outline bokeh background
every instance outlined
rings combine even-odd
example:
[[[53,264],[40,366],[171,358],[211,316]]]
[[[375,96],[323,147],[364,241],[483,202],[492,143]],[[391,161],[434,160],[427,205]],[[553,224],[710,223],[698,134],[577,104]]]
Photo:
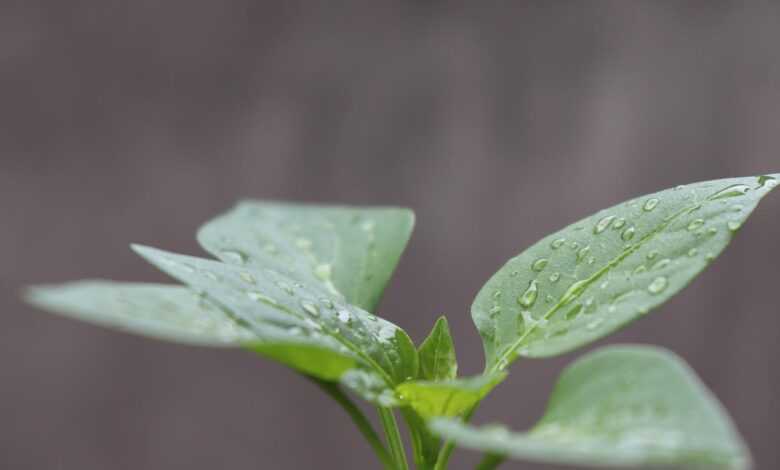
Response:
[[[599,209],[637,195],[693,181],[780,171],[780,6],[774,2],[518,2],[368,1],[8,0],[0,2],[0,469],[241,469],[376,468],[368,447],[359,441],[346,417],[310,384],[281,366],[241,353],[188,348],[115,333],[38,312],[20,302],[17,293],[26,284],[98,277],[140,281],[166,280],[127,249],[129,241],[200,254],[193,235],[198,225],[243,197],[363,204],[400,204],[416,209],[419,225],[380,311],[420,341],[441,312],[450,317],[464,374],[481,370],[483,351],[467,310],[480,285],[507,259],[546,234]],[[686,358],[729,409],[763,470],[780,467],[780,397],[778,282],[780,275],[780,197],[768,198],[723,257],[682,294],[656,312],[601,343],[642,342],[667,346]],[[522,429],[538,418],[556,374],[582,351],[552,360],[520,362],[475,419],[479,422],[498,420]],[[459,450],[453,468],[470,468],[478,456]],[[506,468],[554,468],[512,462]]]

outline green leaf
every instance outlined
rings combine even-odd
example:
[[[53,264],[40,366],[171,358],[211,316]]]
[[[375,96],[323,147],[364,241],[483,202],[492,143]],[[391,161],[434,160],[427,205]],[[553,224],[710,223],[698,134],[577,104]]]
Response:
[[[201,346],[237,346],[257,339],[254,335],[203,297],[182,286],[147,284],[117,283],[108,281],[95,280],[76,282],[54,286],[39,286],[28,289],[25,300],[44,310],[60,313],[82,320],[107,327],[165,340]]]
[[[596,466],[642,467],[647,465],[692,468],[744,469],[749,467],[750,458],[747,450],[722,407],[684,362],[672,353],[655,348],[635,346],[607,347],[585,356],[565,370],[555,388],[543,418],[533,429],[525,433],[514,433],[498,426],[473,427],[451,419],[436,419],[431,425],[433,431],[467,448],[538,462]]]
[[[199,346],[243,347],[289,366],[301,372],[326,380],[339,380],[345,372],[356,367],[358,363],[355,357],[325,348],[304,337],[292,336],[287,331],[271,328],[264,330],[262,336],[258,336],[205,297],[184,287],[168,285],[122,283],[96,280],[76,282],[57,286],[40,286],[29,289],[25,296],[29,302],[45,310],[64,314],[82,320],[110,328],[164,340]]]
[[[248,267],[269,268],[309,286],[315,283],[322,284],[334,295],[343,295],[347,302],[370,312],[374,311],[388,281],[409,239],[414,223],[414,215],[409,209],[372,207],[368,208],[295,204],[261,201],[244,201],[227,213],[206,224],[198,233],[198,240],[204,248],[225,262]]]
[[[260,269],[248,266],[237,266],[221,262],[170,253],[149,247],[133,246],[135,251],[165,272],[206,296],[219,307],[235,316],[258,337],[263,338],[268,331],[283,332],[289,337],[299,338],[331,351],[356,358],[366,371],[349,371],[350,377],[343,378],[348,383],[358,385],[360,390],[370,391],[372,396],[383,396],[397,384],[416,376],[419,364],[416,349],[406,333],[396,326],[345,302],[342,297],[332,294],[321,284],[305,284],[272,269]]]
[[[483,339],[488,370],[502,370],[519,356],[544,357],[561,354],[603,337],[663,303],[683,288],[723,250],[762,197],[775,187],[780,175],[726,179],[682,186],[638,198],[602,211],[543,239],[502,267],[479,292],[472,307],[472,316]]]
[[[457,364],[454,346],[447,319],[442,316],[436,322],[429,336],[424,340],[419,349],[420,373],[420,378],[431,381],[437,381],[457,378]]]
[[[429,381],[412,381],[401,384],[396,389],[403,402],[411,407],[423,418],[428,419],[439,416],[452,417],[458,416],[469,410],[478,403],[494,388],[506,378],[506,373],[500,372],[472,377],[433,382]]]

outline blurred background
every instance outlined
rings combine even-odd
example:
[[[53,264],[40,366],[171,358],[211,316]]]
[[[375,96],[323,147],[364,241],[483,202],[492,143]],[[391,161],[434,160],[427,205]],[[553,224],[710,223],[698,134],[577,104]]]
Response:
[[[484,281],[506,260],[546,234],[595,211],[634,196],[693,181],[780,171],[780,6],[773,2],[345,2],[145,0],[4,0],[0,12],[0,469],[239,469],[376,468],[370,451],[354,432],[348,419],[309,383],[281,366],[241,353],[182,347],[120,334],[38,312],[18,301],[22,285],[96,277],[141,281],[167,279],[128,250],[130,241],[200,255],[193,233],[200,224],[245,197],[362,204],[400,204],[418,213],[418,227],[380,311],[420,341],[440,313],[450,317],[463,373],[478,373],[483,361],[481,343],[469,315],[470,302]],[[667,346],[686,358],[731,412],[763,470],[780,466],[780,384],[777,291],[780,274],[780,196],[766,201],[715,266],[662,309],[600,343],[641,342]],[[520,362],[476,418],[476,422],[502,421],[520,430],[537,419],[556,376],[580,351],[554,360]],[[453,469],[470,468],[479,456],[459,450]],[[506,468],[555,468],[511,462]]]

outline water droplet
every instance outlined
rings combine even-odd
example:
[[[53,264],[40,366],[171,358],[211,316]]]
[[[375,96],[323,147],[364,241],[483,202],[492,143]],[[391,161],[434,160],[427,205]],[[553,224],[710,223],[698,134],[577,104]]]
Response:
[[[555,299],[551,294],[547,294],[545,297],[546,304],[547,303],[553,303]]]
[[[605,217],[598,221],[598,222],[594,227],[594,234],[599,234],[605,231],[613,221],[616,217],[614,215],[610,215]]]
[[[274,299],[258,291],[247,291],[247,296],[252,300],[258,302],[263,302],[268,303],[274,305],[278,305],[278,302]]]
[[[396,329],[392,324],[386,324],[380,329],[378,333],[378,337],[380,340],[387,341],[394,338]]]
[[[328,263],[324,263],[316,266],[314,272],[315,276],[322,281],[327,281],[331,279],[332,273],[332,265]]]
[[[758,182],[759,188],[766,187],[770,189],[775,187],[778,183],[776,178],[771,176],[766,175],[758,176]]]
[[[684,189],[687,187],[684,185],[679,185],[674,188],[676,190],[674,191],[679,191]]]
[[[545,258],[542,258],[538,259],[532,264],[531,269],[536,272],[539,272],[543,270],[548,264],[549,260]]]
[[[666,277],[660,276],[654,279],[648,286],[648,291],[652,294],[658,294],[664,291],[668,285],[668,281]]]
[[[748,185],[742,184],[734,184],[723,189],[708,197],[707,200],[715,200],[743,196],[752,189]]]
[[[511,277],[517,277],[519,275],[519,271],[512,271],[510,274]]]
[[[690,222],[686,229],[689,231],[694,231],[701,227],[704,223],[704,219],[699,218]]]
[[[590,265],[594,264],[596,259],[595,258],[594,256],[589,256],[587,260],[587,264]]]
[[[245,283],[252,285],[256,284],[256,279],[251,273],[247,272],[241,272],[240,271],[239,276]]]
[[[687,253],[688,256],[691,257],[695,257],[698,253],[698,249],[694,248],[691,248]]]
[[[633,274],[636,275],[643,273],[647,271],[647,267],[645,265],[641,265],[634,269]]]
[[[651,250],[646,256],[648,260],[652,260],[656,258],[658,256],[659,252],[655,250]]]
[[[537,298],[538,294],[538,286],[536,281],[532,280],[529,285],[525,292],[518,298],[518,303],[526,308],[531,308],[534,304]]]
[[[706,233],[711,236],[717,234],[718,229],[714,227],[710,227],[707,231]]]
[[[331,310],[335,308],[335,305],[330,299],[324,298],[322,300],[321,298],[321,302],[327,309],[331,309]]]
[[[734,212],[741,212],[745,209],[744,208],[742,205],[736,204],[732,206],[731,209]]]
[[[492,296],[493,296],[494,299],[498,300],[502,296],[502,292],[500,291],[495,291]]]
[[[361,224],[361,229],[366,232],[370,232],[374,230],[375,226],[375,222],[370,220],[366,221]]]
[[[502,310],[500,306],[496,305],[495,305],[489,310],[489,314],[491,318],[495,318],[501,311]]]
[[[578,250],[580,246],[579,242],[573,241],[570,245],[573,250]]]
[[[609,281],[607,280],[600,284],[600,288],[603,290],[607,288],[609,285]]]
[[[705,256],[705,260],[708,262],[710,262],[714,260],[715,258],[715,254],[710,252]]]
[[[351,320],[351,315],[349,311],[345,310],[339,310],[337,316],[338,316],[338,320],[342,322],[343,323],[348,324]]]
[[[632,226],[626,229],[622,232],[621,237],[624,241],[628,241],[634,238],[635,234],[635,228]]]
[[[317,306],[313,303],[309,301],[305,300],[301,302],[301,306],[304,310],[310,314],[315,317],[319,316],[320,312]]]
[[[584,247],[578,251],[576,257],[577,263],[580,263],[590,252],[590,247],[589,245]]]
[[[560,273],[556,272],[550,275],[549,280],[550,282],[555,283],[559,281],[561,276]]]
[[[625,225],[626,223],[626,219],[621,217],[617,219],[616,219],[612,226],[614,230],[618,230],[622,229]]]
[[[643,207],[643,210],[647,212],[653,211],[658,205],[660,201],[656,198],[652,198],[648,200],[647,200]]]
[[[240,251],[236,250],[222,250],[221,253],[222,257],[228,262],[236,264],[245,264],[248,259],[248,255]]]
[[[727,226],[730,231],[737,231],[741,226],[740,222],[735,221],[731,221],[727,223]]]
[[[551,243],[551,249],[556,250],[563,246],[567,239],[563,238],[558,238]]]
[[[204,270],[200,272],[203,276],[215,282],[220,280],[219,276],[213,272],[205,270]]]
[[[670,263],[671,265],[671,260],[667,258],[664,258],[655,263],[652,268],[654,270],[660,270],[666,268]]]

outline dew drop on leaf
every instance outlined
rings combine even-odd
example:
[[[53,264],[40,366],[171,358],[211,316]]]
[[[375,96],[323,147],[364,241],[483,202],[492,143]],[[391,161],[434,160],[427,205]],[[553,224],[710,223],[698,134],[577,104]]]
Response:
[[[531,267],[532,270],[536,272],[541,272],[548,264],[549,260],[545,258],[540,258],[540,259],[535,260]]]
[[[349,311],[345,310],[340,310],[338,313],[338,319],[343,323],[349,323],[351,320],[351,315]]]
[[[690,222],[687,227],[687,230],[692,232],[696,230],[701,227],[704,223],[704,219],[699,218]]]
[[[247,296],[252,300],[256,302],[264,302],[273,305],[278,305],[275,299],[272,298],[258,291],[247,291]]]
[[[301,306],[304,310],[310,314],[315,317],[319,316],[320,312],[317,306],[313,303],[305,300],[301,302]]]
[[[698,249],[694,248],[691,248],[687,253],[688,256],[691,257],[695,257],[698,253]]]
[[[594,227],[594,234],[599,234],[605,231],[613,221],[616,217],[614,215],[610,215],[605,217],[598,221],[598,222]]]
[[[536,281],[532,280],[529,285],[525,292],[518,298],[518,303],[526,308],[531,308],[534,304],[537,298],[538,294],[538,286]]]
[[[652,294],[658,294],[664,291],[668,285],[668,281],[666,277],[660,276],[654,279],[648,286],[648,291]]]
[[[634,238],[635,234],[635,228],[632,226],[626,229],[622,232],[621,237],[624,241],[628,241]]]
[[[729,222],[728,222],[727,226],[730,231],[736,231],[740,228],[741,224],[739,222],[735,221],[731,221]]]
[[[558,238],[551,243],[551,249],[556,250],[563,246],[567,239],[563,238]]]
[[[550,282],[555,283],[559,281],[561,276],[560,273],[556,272],[550,275],[549,280]]]
[[[647,212],[653,211],[658,205],[660,201],[656,198],[652,198],[648,200],[647,200],[643,207],[643,210]]]
[[[585,246],[577,252],[577,256],[576,257],[577,263],[581,262],[587,257],[590,252],[590,246]]]
[[[625,218],[619,217],[621,218],[616,219],[612,226],[614,230],[619,230],[623,228],[625,226],[626,222]]]

